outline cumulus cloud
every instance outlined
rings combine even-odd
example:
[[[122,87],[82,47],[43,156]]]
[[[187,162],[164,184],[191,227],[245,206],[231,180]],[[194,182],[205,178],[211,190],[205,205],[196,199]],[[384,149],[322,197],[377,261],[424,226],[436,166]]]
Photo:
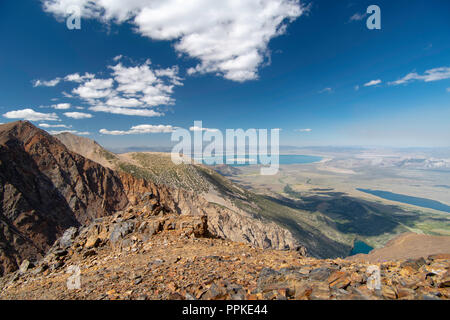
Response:
[[[69,14],[66,9],[71,5],[79,5],[83,17],[97,19],[105,23],[120,23],[129,22],[136,26],[136,31],[143,36],[157,40],[175,41],[174,48],[179,52],[199,60],[199,64],[189,69],[189,73],[212,73],[219,74],[228,79],[239,82],[256,79],[258,75],[258,69],[265,61],[265,57],[269,56],[268,44],[271,39],[285,33],[288,23],[293,21],[306,12],[307,8],[301,5],[299,0],[269,0],[223,1],[199,0],[194,1],[176,0],[135,0],[131,1],[107,0],[92,1],[88,0],[42,0],[44,10],[53,14],[58,18],[65,17]]]
[[[43,128],[62,128],[69,129],[73,126],[69,125],[59,124],[54,124],[40,123],[39,126]]]
[[[70,118],[77,119],[85,119],[94,117],[90,114],[81,112],[68,112],[64,113],[65,116]]]
[[[89,135],[90,133],[91,132],[84,131],[80,131],[82,132],[75,130],[59,130],[61,131],[56,130],[52,130],[47,132],[51,133],[49,134],[55,135],[63,133],[70,133],[78,135]]]
[[[137,109],[120,107],[106,106],[98,105],[100,106],[94,106],[89,108],[89,110],[97,112],[103,112],[122,115],[136,116],[153,117],[157,117],[165,115],[163,113],[152,110],[146,109]]]
[[[84,100],[88,104],[91,111],[134,116],[154,117],[165,115],[161,112],[149,109],[161,106],[173,105],[176,101],[173,97],[175,86],[183,86],[182,79],[179,75],[179,70],[177,66],[166,68],[153,67],[149,58],[144,63],[132,66],[126,66],[121,63],[106,68],[111,71],[107,78],[97,78],[95,74],[86,73],[82,76],[78,73],[68,75],[63,78],[63,80],[76,83],[76,87],[72,89],[70,94],[64,91],[61,93],[67,98],[71,99],[75,98]],[[71,103],[61,103],[50,106],[56,109],[70,109]],[[75,107],[79,110],[83,107]],[[77,112],[72,114],[77,116]]]
[[[147,106],[171,105],[175,102],[171,96],[173,92],[174,86],[182,85],[181,79],[178,75],[179,71],[177,66],[165,69],[151,68],[151,60],[147,60],[144,64],[132,67],[127,67],[119,63],[114,66],[109,66],[113,70],[113,74],[114,79],[118,84],[116,91],[131,97],[137,97]],[[137,104],[133,101],[129,100],[122,100],[126,104],[116,106],[127,107],[129,102]]]
[[[71,105],[70,103],[58,103],[60,104],[55,104],[51,106],[53,108],[59,110],[63,110],[70,109]]]
[[[33,109],[27,108],[28,109],[16,110],[7,112],[2,116],[9,119],[20,119],[32,121],[54,121],[59,120],[59,119],[56,113],[42,113],[34,111]]]
[[[364,84],[365,87],[374,86],[382,83],[382,80],[378,79],[376,80],[372,80]]]
[[[59,84],[61,80],[61,78],[55,78],[55,79],[47,81],[43,80],[34,80],[33,83],[33,87],[38,87],[42,86],[49,87],[53,87]]]
[[[131,127],[130,129],[126,131],[118,130],[113,130],[101,129],[98,131],[102,134],[111,135],[125,135],[136,134],[159,133],[170,133],[172,132],[177,128],[170,125],[156,125],[142,124],[144,125],[139,125]]]
[[[104,98],[110,96],[112,92],[111,87],[112,89],[113,83],[113,79],[91,79],[73,90],[72,93],[77,95],[83,99],[95,99]]]
[[[419,81],[429,82],[443,80],[450,78],[450,67],[440,67],[436,68],[427,70],[421,75],[416,72],[413,72],[408,74],[402,78],[395,81],[388,83],[391,85],[397,85],[406,84],[412,81],[418,80]]]
[[[86,73],[82,76],[78,73],[73,73],[75,74],[70,74],[64,77],[64,79],[65,81],[74,82],[80,83],[88,79],[92,79],[96,76],[94,74]]]

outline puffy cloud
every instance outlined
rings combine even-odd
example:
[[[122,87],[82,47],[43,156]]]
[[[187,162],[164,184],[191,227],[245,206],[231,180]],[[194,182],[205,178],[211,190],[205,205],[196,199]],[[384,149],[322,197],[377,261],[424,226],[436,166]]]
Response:
[[[70,99],[77,98],[83,99],[90,107],[90,111],[103,112],[125,115],[150,117],[163,116],[162,112],[151,110],[149,108],[167,105],[173,105],[176,100],[172,97],[175,87],[183,85],[181,81],[183,80],[179,75],[179,70],[177,66],[166,68],[153,68],[149,59],[142,64],[128,67],[120,63],[113,66],[107,66],[110,71],[110,78],[96,78],[94,74],[86,73],[83,77],[78,73],[71,74],[62,78],[68,81],[78,83],[77,87],[72,90],[70,94],[64,91],[62,93],[65,97]],[[50,106],[56,109],[69,109],[72,105],[68,103],[61,103]],[[80,113],[68,113],[79,117]],[[75,107],[79,110],[83,107]]]
[[[135,98],[125,98],[119,97],[115,96],[117,97],[112,97],[107,100],[106,103],[108,106],[123,107],[138,107],[143,105],[144,104],[143,102],[138,100]]]
[[[33,109],[28,108],[26,109],[18,110],[6,112],[3,116],[3,117],[11,119],[20,119],[32,121],[54,121],[59,120],[58,116],[54,113],[42,113],[34,111]]]
[[[95,99],[104,98],[110,96],[112,92],[111,87],[112,89],[113,83],[113,79],[91,79],[73,90],[72,89],[72,93],[77,95],[81,98],[86,99]]]
[[[97,105],[99,106],[94,106],[89,108],[89,110],[97,112],[103,112],[115,114],[134,116],[155,117],[163,116],[164,114],[153,110],[145,109],[137,109],[118,107],[109,106],[105,106]]]
[[[64,113],[65,116],[70,118],[77,119],[85,119],[94,117],[90,114],[81,112],[68,112]]]
[[[117,62],[118,60],[122,59],[123,56],[122,55],[118,55],[114,57],[113,60]]]
[[[372,80],[364,84],[365,87],[374,86],[382,83],[382,80],[378,79],[376,80]]]
[[[174,103],[174,99],[170,96],[172,95],[174,86],[182,85],[181,80],[182,80],[178,75],[179,70],[176,66],[171,68],[161,69],[154,69],[150,68],[151,61],[147,60],[144,64],[133,67],[125,67],[120,63],[114,66],[109,66],[113,71],[114,80],[118,83],[117,91],[126,95],[138,97],[147,106],[170,105]],[[125,103],[124,105],[116,105],[122,107],[128,107]]]
[[[110,135],[125,135],[136,134],[159,133],[170,133],[172,132],[177,128],[170,125],[156,125],[142,124],[144,125],[139,125],[131,127],[132,128],[126,131],[118,130],[114,130],[100,129],[99,132],[103,134]]]
[[[80,83],[88,79],[92,79],[96,76],[94,74],[86,73],[82,76],[81,77],[79,73],[76,73],[65,76],[64,79],[65,81],[74,82]]]
[[[51,107],[58,110],[63,110],[70,109],[71,105],[70,103],[61,103],[53,105]]]
[[[449,79],[450,77],[450,67],[438,67],[440,68],[429,69],[431,70],[426,70],[423,75],[418,74],[417,72],[413,72],[408,74],[402,78],[395,81],[388,83],[391,85],[396,85],[405,84],[415,80],[421,80],[419,81],[429,82],[442,80]]]
[[[57,134],[64,133],[68,133],[77,134],[82,136],[86,136],[90,134],[90,132],[86,131],[68,130],[51,130],[47,132],[54,135]]]
[[[80,135],[89,135],[90,133],[86,131],[82,131],[82,132],[75,130],[59,130],[61,131],[56,130],[53,130],[49,131],[50,134],[55,135],[63,133],[70,133]]]
[[[57,85],[58,85],[61,80],[61,78],[55,78],[55,79],[47,81],[43,80],[34,80],[33,83],[33,87],[45,86],[46,87],[53,87]]]
[[[73,126],[69,125],[59,124],[54,124],[40,123],[39,126],[43,128],[62,128],[69,129]]]
[[[271,39],[285,33],[288,22],[292,22],[305,12],[307,8],[301,5],[299,0],[269,0],[223,1],[199,0],[194,1],[176,0],[134,0],[130,1],[110,0],[100,0],[95,2],[88,0],[42,0],[45,11],[52,13],[58,18],[68,16],[67,8],[71,5],[77,5],[81,8],[82,16],[86,18],[94,18],[106,23],[114,22],[118,24],[129,22],[136,26],[136,31],[144,36],[157,40],[175,41],[175,48],[178,52],[186,54],[201,61],[198,65],[189,69],[189,73],[213,73],[220,74],[228,79],[241,82],[258,78],[258,69],[264,62],[264,58],[269,55],[268,44]]]

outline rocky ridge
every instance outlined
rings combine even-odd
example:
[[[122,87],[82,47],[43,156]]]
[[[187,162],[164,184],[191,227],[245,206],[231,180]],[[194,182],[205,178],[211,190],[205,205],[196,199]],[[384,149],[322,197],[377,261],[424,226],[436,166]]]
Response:
[[[35,267],[27,261],[22,263],[20,270],[0,279],[0,299],[98,299],[105,300],[128,299],[158,299],[213,300],[224,299],[243,300],[275,299],[280,300],[292,299],[307,300],[334,299],[339,300],[360,299],[364,300],[395,299],[450,299],[450,255],[444,254],[411,260],[391,261],[377,264],[380,270],[381,281],[378,287],[371,282],[369,272],[373,265],[341,259],[316,259],[305,256],[304,252],[293,250],[276,250],[255,248],[245,243],[241,243],[215,237],[209,230],[206,216],[177,215],[166,210],[153,195],[147,194],[147,201],[153,205],[128,206],[125,210],[97,220],[88,226],[70,228],[58,239],[45,257]],[[80,269],[80,287],[67,287],[72,281],[74,266]]]
[[[208,215],[209,230],[216,236],[249,243],[258,247],[285,248],[299,247],[299,243],[287,231],[272,223],[219,206],[204,199],[193,191],[172,188],[139,178],[125,172],[112,170],[69,150],[62,142],[26,121],[17,121],[0,126],[0,276],[18,269],[24,259],[34,262],[40,259],[54,242],[67,228],[87,225],[96,219],[110,215],[114,212],[124,209],[128,204],[138,204],[145,195],[151,194],[170,212],[181,215]],[[96,152],[103,149],[94,143],[97,147]],[[86,140],[76,140],[83,144]]]

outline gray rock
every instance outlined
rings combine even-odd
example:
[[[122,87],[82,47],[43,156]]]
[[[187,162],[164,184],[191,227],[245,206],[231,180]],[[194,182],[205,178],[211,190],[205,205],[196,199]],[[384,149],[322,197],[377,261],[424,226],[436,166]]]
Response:
[[[110,236],[110,240],[113,244],[114,243],[123,238],[134,230],[136,224],[132,221],[124,221],[126,222],[121,222],[116,225],[113,230]]]
[[[313,269],[309,274],[310,279],[320,281],[325,281],[330,275],[332,271],[332,269],[331,269],[323,267],[321,268]]]
[[[28,260],[24,260],[21,264],[19,270],[20,273],[23,274],[27,272],[29,268],[33,267],[32,266],[31,262]]]
[[[71,227],[65,231],[63,235],[60,239],[60,246],[65,249],[66,248],[70,248],[68,247],[72,246],[73,242],[76,237],[78,233],[78,229],[75,227]]]

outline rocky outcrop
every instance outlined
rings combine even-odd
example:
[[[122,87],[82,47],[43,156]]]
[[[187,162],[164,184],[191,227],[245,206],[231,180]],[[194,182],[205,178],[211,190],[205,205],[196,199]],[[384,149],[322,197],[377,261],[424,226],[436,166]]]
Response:
[[[236,212],[228,208],[209,202],[203,197],[191,191],[180,189],[175,189],[164,186],[158,186],[148,181],[141,179],[137,179],[127,174],[119,173],[122,181],[131,203],[135,204],[139,203],[145,205],[149,201],[148,194],[157,199],[169,211],[184,215],[208,216],[208,225],[211,233],[218,237],[239,242],[245,242],[261,248],[286,249],[300,248],[305,252],[305,248],[301,246],[288,230],[282,228],[276,224],[262,219],[257,219],[244,212]]]
[[[289,300],[407,300],[414,299],[427,300],[450,299],[450,255],[441,254],[414,260],[389,261],[375,265],[339,259],[318,259],[307,257],[295,250],[284,251],[256,248],[245,243],[216,238],[210,233],[206,216],[179,215],[175,213],[166,212],[161,204],[156,201],[152,209],[147,206],[130,206],[126,210],[98,220],[87,226],[69,229],[58,239],[45,257],[35,265],[25,261],[19,270],[0,279],[0,299],[99,299],[103,300],[134,299],[231,300]]]
[[[110,214],[125,207],[128,201],[119,176],[113,171],[68,150],[60,141],[26,121],[19,121],[0,126],[0,275],[18,268],[23,259],[38,259],[68,227],[89,223],[94,219]]]

